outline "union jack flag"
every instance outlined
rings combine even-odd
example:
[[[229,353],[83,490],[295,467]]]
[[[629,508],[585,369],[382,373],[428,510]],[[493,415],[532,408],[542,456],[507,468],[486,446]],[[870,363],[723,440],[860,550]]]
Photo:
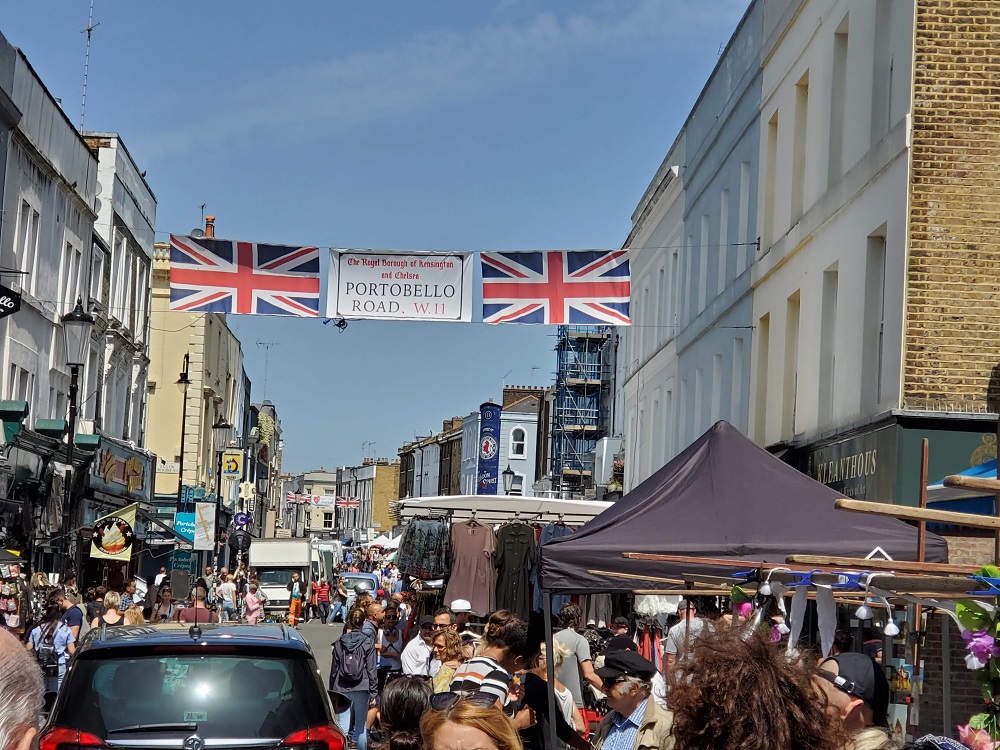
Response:
[[[483,320],[487,323],[575,324],[588,325],[598,324],[629,325],[630,273],[627,250],[622,249],[599,251],[481,252],[483,283]]]
[[[318,247],[298,247],[171,235],[170,310],[175,311],[279,315],[318,317],[320,288]]]
[[[345,508],[360,508],[360,500],[356,498],[338,496],[336,500],[336,507]]]

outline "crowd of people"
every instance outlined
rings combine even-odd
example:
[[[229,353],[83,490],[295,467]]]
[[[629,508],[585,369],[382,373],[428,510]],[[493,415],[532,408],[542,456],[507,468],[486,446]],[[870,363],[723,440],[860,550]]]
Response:
[[[347,613],[344,635],[334,643],[329,687],[341,728],[349,738],[349,747],[366,750],[374,739],[388,744],[389,750],[459,750],[463,748],[535,750],[672,750],[773,750],[895,750],[901,746],[886,731],[889,689],[883,668],[868,654],[843,651],[825,659],[775,643],[770,634],[737,618],[702,619],[691,602],[681,601],[679,622],[668,632],[663,648],[663,671],[639,653],[625,617],[617,619],[599,654],[592,652],[578,605],[568,603],[559,610],[552,655],[545,652],[540,631],[504,609],[489,615],[479,636],[446,607],[422,618],[410,639],[403,633],[395,606],[363,600]],[[953,739],[927,736],[905,747],[925,749],[955,747]],[[552,658],[555,681],[549,684],[547,659]],[[552,749],[549,741],[550,723],[559,745]],[[603,718],[593,724],[595,704],[602,709]],[[550,693],[554,698],[554,713],[550,713]]]

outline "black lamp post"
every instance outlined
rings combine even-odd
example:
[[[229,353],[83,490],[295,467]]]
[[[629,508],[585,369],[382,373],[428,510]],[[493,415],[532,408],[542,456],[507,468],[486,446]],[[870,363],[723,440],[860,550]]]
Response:
[[[77,526],[76,509],[72,504],[72,495],[74,443],[78,408],[78,392],[79,370],[85,364],[90,350],[91,332],[94,322],[94,317],[85,311],[82,305],[82,299],[78,297],[75,308],[61,318],[66,343],[67,363],[71,371],[71,380],[69,394],[69,412],[66,457],[67,468],[64,483],[63,520],[62,537],[65,550],[64,567],[68,567],[69,555],[71,544],[71,535],[75,539]]]
[[[509,495],[512,487],[515,474],[508,463],[507,468],[502,473],[504,492],[505,495]]]
[[[189,374],[189,354],[185,353],[183,360],[183,367],[178,380],[176,383],[178,387],[183,393],[181,428],[179,460],[178,471],[178,483],[177,494],[178,512],[180,512],[183,498],[183,475],[186,429],[186,417],[188,393],[188,387],[190,383]]]
[[[215,566],[217,571],[219,563],[218,558],[222,548],[219,529],[222,513],[222,506],[221,493],[223,457],[225,448],[228,444],[229,436],[233,426],[220,414],[217,420],[212,426],[214,443],[217,451],[216,492],[216,555]]]

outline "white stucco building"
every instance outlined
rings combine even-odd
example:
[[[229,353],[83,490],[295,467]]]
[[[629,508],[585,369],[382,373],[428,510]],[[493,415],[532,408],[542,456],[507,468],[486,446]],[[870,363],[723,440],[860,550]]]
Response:
[[[534,492],[532,487],[537,480],[536,463],[539,405],[544,392],[543,388],[509,387],[505,389],[500,419],[500,436],[498,450],[498,494],[504,494],[502,474],[509,466],[514,475],[510,494],[532,496]],[[462,455],[460,482],[461,494],[476,495],[478,468],[480,425],[480,411],[476,410],[463,420]]]

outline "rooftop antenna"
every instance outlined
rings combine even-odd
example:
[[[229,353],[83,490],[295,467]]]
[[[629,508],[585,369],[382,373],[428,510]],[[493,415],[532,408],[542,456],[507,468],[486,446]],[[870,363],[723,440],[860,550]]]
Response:
[[[90,7],[88,25],[81,33],[86,33],[87,37],[83,86],[83,91],[81,111],[81,115],[80,132],[83,132],[84,128],[87,87],[88,74],[89,70],[89,60],[91,48],[92,31],[101,23],[94,24],[93,20],[94,0],[91,0]]]
[[[267,393],[267,388],[269,364],[269,351],[271,347],[276,347],[281,346],[281,342],[268,342],[256,341],[258,348],[265,348],[265,369],[263,389],[263,398],[266,399]]]

